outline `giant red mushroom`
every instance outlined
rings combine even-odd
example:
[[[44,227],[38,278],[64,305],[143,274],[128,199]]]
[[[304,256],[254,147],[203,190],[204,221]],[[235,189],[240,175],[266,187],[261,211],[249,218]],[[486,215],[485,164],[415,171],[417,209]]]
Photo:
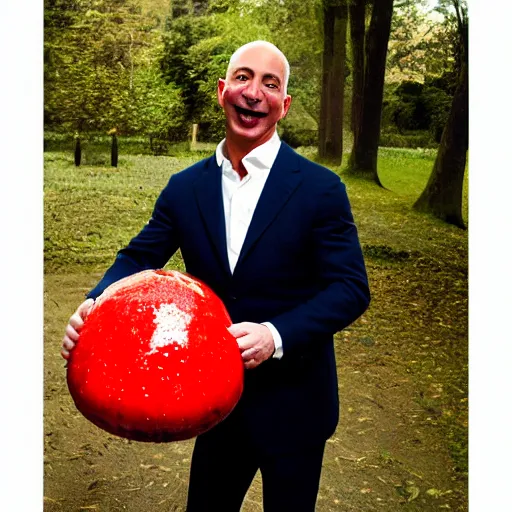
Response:
[[[208,430],[221,421],[232,411],[241,396],[243,385],[243,362],[235,339],[227,329],[232,323],[222,302],[207,285],[193,277],[176,271],[146,270],[120,280],[106,289],[96,301],[83,326],[78,343],[71,353],[67,367],[67,379],[69,390],[77,408],[92,423],[112,434],[138,441],[165,442],[191,438]]]

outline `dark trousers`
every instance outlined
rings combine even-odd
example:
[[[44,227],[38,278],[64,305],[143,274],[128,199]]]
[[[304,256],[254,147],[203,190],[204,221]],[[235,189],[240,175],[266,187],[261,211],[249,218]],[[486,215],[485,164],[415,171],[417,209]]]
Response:
[[[246,493],[258,469],[261,471],[263,486],[263,504],[265,512],[314,512],[319,485],[325,443],[311,447],[304,448],[296,453],[266,454],[254,447],[248,440],[219,438],[207,435],[197,437],[192,458],[187,507],[187,512],[206,512],[210,511],[239,512]]]

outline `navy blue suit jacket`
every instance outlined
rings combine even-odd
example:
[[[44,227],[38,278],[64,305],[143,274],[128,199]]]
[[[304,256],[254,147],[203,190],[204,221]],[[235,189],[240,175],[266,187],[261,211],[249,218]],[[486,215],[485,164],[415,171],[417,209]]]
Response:
[[[187,272],[207,283],[224,302],[233,322],[272,322],[282,337],[284,354],[281,360],[270,358],[255,369],[246,371],[243,396],[232,414],[216,428],[220,432],[241,426],[249,430],[262,450],[279,451],[325,440],[333,433],[338,421],[338,390],[333,335],[356,320],[367,308],[370,298],[364,261],[344,185],[333,172],[304,158],[283,142],[259,200],[236,266],[232,275],[228,263],[221,181],[222,174],[214,155],[173,176],[158,198],[150,221],[125,249],[119,252],[115,262],[89,296],[95,298],[110,284],[126,276],[145,269],[162,268],[177,249],[181,249]]]

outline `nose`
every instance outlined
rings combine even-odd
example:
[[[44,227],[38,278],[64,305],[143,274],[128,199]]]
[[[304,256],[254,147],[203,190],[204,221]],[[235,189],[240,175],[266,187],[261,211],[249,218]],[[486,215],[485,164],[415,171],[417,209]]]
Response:
[[[251,80],[243,90],[242,95],[249,105],[253,105],[260,102],[262,99],[262,92],[260,86],[257,80]]]

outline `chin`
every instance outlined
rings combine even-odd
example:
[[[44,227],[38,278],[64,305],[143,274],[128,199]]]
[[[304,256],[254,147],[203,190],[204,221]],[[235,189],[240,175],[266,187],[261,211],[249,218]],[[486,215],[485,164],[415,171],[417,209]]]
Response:
[[[230,130],[229,130],[234,137],[247,140],[247,141],[256,142],[260,140],[264,141],[269,140],[272,136],[274,132],[273,130],[266,130],[259,127],[249,128],[244,127],[237,125],[231,126]]]

